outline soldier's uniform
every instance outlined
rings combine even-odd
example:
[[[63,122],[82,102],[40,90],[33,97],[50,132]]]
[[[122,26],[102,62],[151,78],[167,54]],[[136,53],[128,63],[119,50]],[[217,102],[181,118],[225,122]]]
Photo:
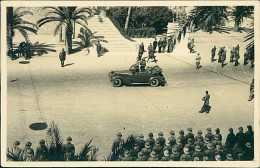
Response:
[[[174,148],[176,148],[181,155],[183,151],[183,147],[184,147],[182,143],[180,138],[177,138],[176,143],[174,146]]]
[[[225,157],[224,149],[223,151],[222,145],[216,145],[215,155],[220,155],[222,160],[223,160],[227,159]]]
[[[214,137],[214,139],[212,141],[213,146],[216,147],[216,145],[222,145],[222,141],[221,143],[219,134],[216,134]]]
[[[247,161],[252,161],[254,158],[254,150],[251,145],[249,141],[247,144],[246,142],[246,146],[244,150],[244,159]]]
[[[207,156],[209,160],[210,161],[214,161],[215,159],[215,151],[212,143],[208,143],[210,144],[207,144],[207,148],[209,148],[204,151],[204,156]]]
[[[73,138],[69,137],[67,138],[67,142],[63,147],[63,151],[65,155],[65,159],[66,161],[70,161],[74,159],[75,152],[75,148],[74,144],[71,143],[72,139]]]
[[[235,50],[234,46],[232,50],[231,48],[230,55],[230,63],[233,63],[234,55]]]
[[[244,54],[244,65],[247,65],[248,63],[249,57],[248,52],[247,50]]]
[[[117,140],[116,138],[113,142],[111,151],[114,153],[118,148],[122,146],[123,142],[122,138],[122,134],[120,133],[117,134]]]
[[[130,154],[133,158],[134,161],[137,157],[138,155],[139,150],[140,152],[138,145],[139,144],[135,144],[133,149],[131,149]]]
[[[153,137],[153,133],[149,133],[148,135],[148,139],[146,139],[146,143],[147,141],[150,145],[152,149],[155,143],[155,139]]]
[[[146,140],[145,142],[144,137],[142,133],[140,136],[139,134],[139,139],[137,139],[137,143],[139,147],[140,150],[144,148],[145,146]]]
[[[136,161],[146,161],[145,157],[143,153],[144,152],[139,152],[138,154],[138,158],[136,158]]]
[[[193,139],[191,138],[189,138],[187,144],[183,147],[185,148],[189,148],[189,149],[191,153],[191,155],[194,151],[195,145],[194,147]]]
[[[162,152],[163,146],[161,146],[159,141],[156,140],[155,145],[153,148],[153,151],[157,153],[155,154],[160,154]]]
[[[194,160],[194,157],[198,157],[201,162],[203,158],[203,154],[201,150],[202,150],[200,145],[196,145],[195,148],[195,149],[192,155],[192,160]]]
[[[227,137],[226,140],[225,147],[228,152],[232,152],[236,142],[236,137],[234,133],[233,134],[233,129],[231,128],[230,127],[229,132],[230,132]]]
[[[36,160],[39,161],[47,161],[48,159],[48,149],[45,144],[45,141],[43,140],[41,140],[39,144],[41,145],[38,147],[37,146],[36,153]]]
[[[165,150],[164,153],[164,155],[161,159],[161,161],[170,161],[171,160],[169,152],[169,150]]]
[[[191,138],[193,141],[194,139],[194,134],[192,132],[192,128],[188,128],[187,131],[188,129],[188,133],[185,137],[186,141],[186,143],[188,143],[188,139]]]
[[[163,146],[163,151],[168,150],[171,155],[172,149],[173,145],[172,147],[169,140],[167,140],[164,147]]]
[[[173,131],[170,132],[170,137],[168,139],[170,142],[171,146],[175,145],[176,143],[175,132]]]
[[[221,56],[221,62],[223,68],[224,66],[224,65],[226,58],[226,52],[228,52],[224,49]]]
[[[214,139],[214,136],[211,131],[211,128],[207,128],[207,135],[206,133],[205,138],[208,137],[210,142]]]
[[[161,49],[163,45],[163,42],[161,38],[158,43],[158,52],[161,53]]]
[[[143,42],[139,47],[139,52],[138,53],[140,57],[140,60],[142,56],[144,51],[144,47]]]
[[[243,151],[243,150],[245,147],[245,136],[243,132],[243,128],[241,127],[237,128],[239,129],[239,131],[236,135],[236,140],[237,144],[236,151],[239,152]]]
[[[151,152],[151,148],[149,142],[146,142],[145,144],[145,148],[142,149],[142,152],[146,160],[148,160],[149,157]]]
[[[150,159],[149,157],[148,161],[158,161],[159,160],[155,151],[152,151],[150,155]]]
[[[173,148],[172,150],[172,154],[170,156],[171,160],[175,161],[179,161],[180,159],[180,154],[177,148]]]
[[[159,141],[160,145],[163,147],[165,144],[166,139],[163,137],[163,134],[164,133],[160,132],[158,134],[159,137],[155,140],[158,141]]]
[[[180,160],[181,161],[190,161],[191,159],[191,157],[190,152],[188,148],[183,148],[184,153],[181,155]]]
[[[140,63],[140,66],[141,72],[145,72],[146,62],[144,58],[143,58]]]
[[[250,125],[247,126],[248,129],[245,133],[245,142],[251,142],[249,143],[253,145],[254,143],[254,132],[252,130],[252,126]]]
[[[124,159],[123,157],[122,161],[133,161],[133,159],[130,155],[129,151],[125,151],[124,154]]]
[[[153,48],[155,53],[156,51],[157,45],[158,43],[156,39],[155,39],[153,43]]]
[[[239,53],[240,52],[236,50],[234,54],[235,64],[236,67],[237,65],[238,67],[239,63],[238,61],[240,57]]]
[[[22,153],[22,149],[20,147],[19,149],[20,142],[19,141],[15,141],[12,148],[11,148],[10,152],[16,157],[18,158],[16,159],[19,159]]]
[[[215,55],[216,51],[216,46],[214,46],[211,51],[211,60],[213,63]]]
[[[222,141],[222,135],[220,134],[220,130],[221,129],[217,128],[215,129],[216,133],[215,135],[218,134],[219,136],[219,140]]]
[[[61,62],[61,67],[64,67],[64,62],[66,58],[66,53],[63,48],[59,55],[59,58]]]

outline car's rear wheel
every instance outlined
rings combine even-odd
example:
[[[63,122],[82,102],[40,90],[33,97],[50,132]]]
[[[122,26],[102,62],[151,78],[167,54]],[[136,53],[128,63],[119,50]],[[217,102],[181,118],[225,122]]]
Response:
[[[113,81],[113,85],[114,87],[118,87],[122,86],[122,80],[118,78],[115,78]]]
[[[150,85],[150,86],[155,87],[159,86],[159,80],[157,78],[153,78],[152,80],[151,78]]]

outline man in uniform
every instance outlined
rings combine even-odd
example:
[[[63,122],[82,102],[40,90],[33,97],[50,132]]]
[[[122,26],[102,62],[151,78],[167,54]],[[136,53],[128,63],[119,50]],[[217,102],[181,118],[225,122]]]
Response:
[[[139,151],[145,147],[146,140],[145,142],[144,137],[144,135],[142,134],[140,134],[137,140],[137,143],[139,147]]]
[[[47,161],[48,159],[48,149],[45,144],[45,140],[41,139],[43,140],[40,140],[39,145],[41,146],[37,147],[36,152],[36,160],[39,161]]]
[[[216,53],[216,46],[214,46],[211,51],[211,62],[214,62],[214,58]]]
[[[222,141],[222,135],[220,133],[220,129],[218,128],[215,129],[216,134],[214,135],[218,134],[219,136],[219,140]]]
[[[170,131],[170,137],[168,139],[170,142],[171,146],[172,146],[176,144],[175,132],[174,131]]]
[[[188,128],[188,130],[187,128],[188,134],[186,134],[185,139],[185,143],[188,143],[188,139],[191,138],[193,141],[194,139],[194,134],[192,132],[192,128]]]
[[[205,136],[206,139],[208,137],[210,142],[214,139],[214,135],[212,133],[211,128],[207,128],[207,134]]]
[[[144,46],[143,41],[139,47],[139,51],[138,54],[140,59],[141,59],[144,52]]]
[[[244,65],[247,65],[248,63],[249,57],[248,50],[246,50],[246,52],[244,54]]]
[[[209,113],[209,112],[211,108],[211,106],[209,104],[210,94],[209,96],[208,91],[206,91],[206,95],[201,99],[205,102],[204,103],[200,111],[198,112],[203,113],[204,112]]]
[[[166,139],[163,137],[163,133],[161,132],[158,133],[158,139],[157,137],[156,141],[159,141],[160,145],[163,147],[165,144]]]
[[[72,139],[69,135],[69,137],[67,137],[66,141],[68,142],[63,146],[63,150],[65,155],[65,159],[66,161],[70,161],[73,160],[75,153],[75,148],[74,144],[71,143]]]
[[[182,145],[185,145],[186,144],[185,139],[184,132],[185,131],[181,130],[179,132],[179,137],[178,137],[181,141]]]
[[[133,161],[133,159],[130,155],[130,153],[127,149],[124,153],[124,159],[123,157],[122,161]]]
[[[66,51],[65,53],[64,48],[62,48],[62,50],[59,55],[59,58],[61,62],[61,67],[64,67],[64,62],[66,58]]]
[[[199,69],[200,67],[200,63],[201,57],[199,52],[196,57],[196,69]]]
[[[18,161],[19,160],[22,153],[22,149],[20,147],[19,149],[20,143],[19,141],[15,141],[13,145],[13,146],[10,151],[12,154],[16,159],[14,159],[14,161]]]
[[[229,128],[229,133],[226,139],[225,148],[228,152],[233,152],[233,148],[234,148],[236,142],[236,138],[234,133],[233,132],[233,128]]]
[[[245,138],[246,140],[244,141],[249,142],[253,145],[254,143],[254,133],[252,129],[252,126],[250,125],[247,126],[248,129],[245,133]]]
[[[234,55],[235,66],[238,66],[239,64],[238,59],[239,61],[240,56],[239,51],[239,49],[236,49]]]
[[[100,41],[98,41],[97,46],[97,51],[98,57],[101,55],[102,47],[100,43]]]
[[[23,150],[21,154],[21,156],[22,160],[27,161],[31,161],[34,156],[34,150],[31,148],[32,144],[31,142],[27,142],[24,149]]]
[[[163,52],[165,52],[165,49],[167,45],[167,38],[166,36],[163,40],[162,46],[163,48]]]
[[[143,59],[140,61],[140,68],[141,72],[145,72],[146,63],[145,58],[141,58]]]
[[[225,49],[225,45],[223,48],[223,51],[221,55],[221,61],[222,69],[224,67],[226,58],[226,53],[227,51]]]
[[[230,52],[230,63],[233,63],[234,60],[232,59],[234,59],[235,47],[233,47]]]
[[[245,146],[245,135],[243,131],[243,127],[240,126],[238,129],[239,131],[236,135],[236,144],[234,148],[237,153],[242,152],[244,150]]]
[[[163,47],[163,41],[161,37],[158,43],[158,52],[161,53],[162,45]]]
[[[119,132],[117,135],[117,140],[116,138],[113,142],[111,151],[114,153],[118,148],[122,146],[123,142],[122,137],[122,133]]]
[[[154,59],[154,50],[151,42],[150,45],[148,47],[148,56],[149,56],[147,61],[147,63],[149,59]]]
[[[153,43],[153,49],[155,53],[156,51],[156,50],[158,43],[156,39],[156,37]]]
[[[153,137],[153,133],[149,133],[148,135],[148,139],[147,137],[146,142],[148,142],[150,145],[152,149],[155,143],[155,139]]]
[[[248,101],[251,101],[254,97],[254,79],[253,79],[251,84],[250,85],[250,93]]]

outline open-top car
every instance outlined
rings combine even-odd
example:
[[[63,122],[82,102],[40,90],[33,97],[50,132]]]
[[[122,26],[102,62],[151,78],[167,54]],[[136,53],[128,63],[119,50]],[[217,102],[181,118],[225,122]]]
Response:
[[[130,70],[111,71],[108,75],[110,79],[111,82],[113,82],[113,86],[115,87],[119,87],[125,85],[133,85],[144,84],[148,84],[153,87],[161,86],[165,86],[167,82],[166,82],[165,78],[162,73],[163,72],[161,68],[157,65],[152,67],[146,67],[145,71],[143,72],[139,72],[139,69],[137,65],[133,65],[128,69]]]

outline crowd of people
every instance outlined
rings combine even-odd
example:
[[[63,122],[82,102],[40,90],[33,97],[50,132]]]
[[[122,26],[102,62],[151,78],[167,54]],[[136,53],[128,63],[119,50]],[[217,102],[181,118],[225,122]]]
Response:
[[[24,41],[20,43],[18,47],[19,48],[14,49],[16,48],[9,48],[8,53],[8,54],[12,60],[14,60],[18,58],[23,57],[26,59],[30,59],[31,57],[31,45],[33,44],[25,42]]]
[[[165,138],[163,133],[161,132],[158,133],[158,138],[155,139],[153,133],[149,133],[146,141],[143,134],[138,135],[136,138],[133,146],[126,146],[125,147],[121,132],[117,134],[117,139],[113,141],[111,153],[119,152],[118,153],[117,161],[252,161],[254,158],[254,133],[251,125],[247,125],[247,130],[244,134],[243,127],[239,127],[238,131],[235,136],[232,128],[229,128],[229,134],[227,135],[225,143],[221,141],[223,139],[219,128],[215,128],[215,134],[213,134],[211,128],[206,129],[207,132],[204,137],[201,130],[197,131],[197,135],[193,135],[192,128],[187,128],[187,134],[185,135],[183,130],[180,130],[177,138],[174,131],[170,131],[168,138]]]

